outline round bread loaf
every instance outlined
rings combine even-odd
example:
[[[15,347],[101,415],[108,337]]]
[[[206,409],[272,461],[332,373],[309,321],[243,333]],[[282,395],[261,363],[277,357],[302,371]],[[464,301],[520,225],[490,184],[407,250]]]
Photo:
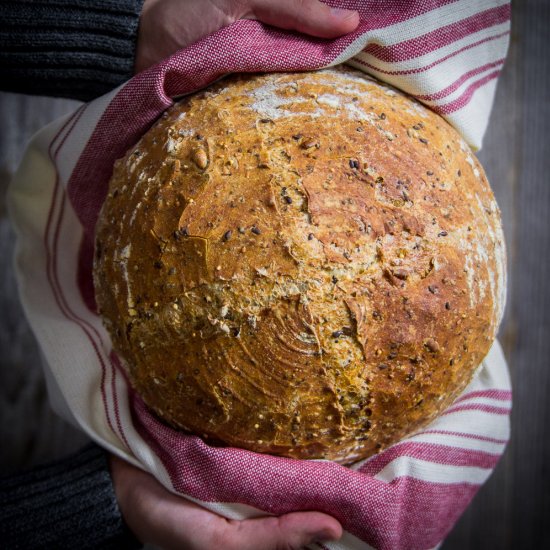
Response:
[[[98,225],[94,273],[97,304],[131,382],[146,404],[169,424],[207,438],[209,442],[297,458],[324,458],[346,463],[371,455],[424,425],[449,406],[467,384],[493,342],[503,308],[505,288],[505,258],[499,211],[480,164],[460,136],[441,118],[408,97],[346,67],[310,73],[233,76],[175,104],[116,165]]]

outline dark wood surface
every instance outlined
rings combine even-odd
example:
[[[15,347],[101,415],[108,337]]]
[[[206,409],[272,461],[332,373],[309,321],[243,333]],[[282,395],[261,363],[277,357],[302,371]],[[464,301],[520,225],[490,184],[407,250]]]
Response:
[[[22,156],[27,140],[42,126],[65,113],[74,110],[78,103],[74,101],[0,93],[0,345],[0,473],[6,474],[65,454],[81,446],[86,438],[57,417],[49,407],[38,348],[19,304],[13,270],[14,235],[7,217],[5,198],[8,183]]]
[[[500,335],[511,370],[514,395],[511,444],[490,480],[480,491],[444,546],[444,550],[481,549],[550,549],[550,0],[514,3],[511,47],[508,60],[499,83],[496,101],[484,147],[479,156],[486,170],[503,213],[508,249],[509,290],[506,316]]]
[[[498,86],[496,101],[480,158],[487,172],[502,211],[508,248],[509,287],[507,308],[500,336],[511,369],[514,391],[511,443],[493,475],[480,491],[443,546],[444,550],[484,549],[515,550],[550,548],[550,63],[550,0],[517,1],[513,7],[513,29],[509,57]],[[67,453],[80,446],[87,439],[54,415],[49,408],[40,366],[39,352],[18,303],[12,269],[13,237],[6,215],[4,195],[7,184],[20,159],[27,139],[47,122],[75,108],[76,102],[7,94],[0,95],[0,294],[0,473],[9,473]]]

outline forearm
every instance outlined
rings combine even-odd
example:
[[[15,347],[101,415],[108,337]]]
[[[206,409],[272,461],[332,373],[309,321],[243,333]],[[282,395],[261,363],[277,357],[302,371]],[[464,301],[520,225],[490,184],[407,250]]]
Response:
[[[131,77],[134,70],[136,41],[140,13],[143,0],[25,0],[11,1],[1,0],[0,5],[0,61],[1,89],[8,91],[88,100],[107,92]]]
[[[94,445],[90,445],[78,453],[60,461],[0,480],[0,540],[4,548],[41,548],[74,549],[95,548],[121,550],[141,547],[124,523],[116,500],[105,451]]]

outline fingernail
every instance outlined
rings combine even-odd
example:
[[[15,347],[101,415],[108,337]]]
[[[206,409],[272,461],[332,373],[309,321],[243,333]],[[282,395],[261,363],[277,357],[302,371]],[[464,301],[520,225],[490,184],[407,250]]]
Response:
[[[353,10],[351,10],[340,8],[331,7],[331,13],[337,17],[348,16],[353,13]]]
[[[312,543],[319,543],[326,542],[334,540],[336,540],[336,538],[332,532],[326,530],[322,530],[313,535],[312,539]]]

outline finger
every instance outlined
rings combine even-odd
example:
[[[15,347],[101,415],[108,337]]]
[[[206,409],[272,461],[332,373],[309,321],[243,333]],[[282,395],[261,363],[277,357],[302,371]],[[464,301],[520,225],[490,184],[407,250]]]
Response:
[[[313,36],[325,38],[334,38],[349,33],[356,29],[359,23],[359,15],[357,11],[332,8],[318,0],[279,0],[275,3],[271,0],[251,0],[249,4],[252,15],[257,19],[265,23],[281,28],[295,30]]]
[[[224,547],[228,550],[274,550],[282,548],[299,549],[311,543],[339,539],[342,535],[342,528],[340,524],[334,517],[318,512],[295,512],[276,517],[259,518],[241,521],[228,521],[224,532],[219,535],[223,537]]]

